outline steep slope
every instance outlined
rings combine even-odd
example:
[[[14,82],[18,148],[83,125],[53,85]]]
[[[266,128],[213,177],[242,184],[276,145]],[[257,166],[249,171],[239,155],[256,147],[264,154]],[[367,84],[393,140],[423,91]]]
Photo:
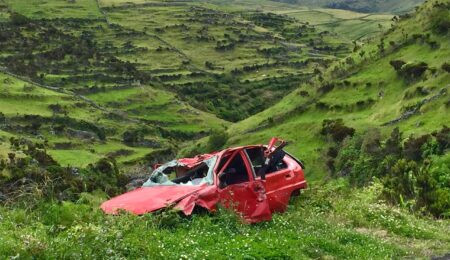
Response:
[[[384,134],[398,126],[406,135],[428,133],[450,123],[448,116],[449,102],[448,95],[450,75],[443,64],[447,62],[450,55],[449,37],[444,25],[440,30],[434,18],[442,9],[444,13],[443,20],[448,19],[448,1],[444,5],[431,2],[421,7],[420,12],[412,16],[405,16],[379,40],[366,45],[344,60],[331,66],[312,83],[303,85],[276,105],[269,109],[232,126],[229,130],[231,138],[230,143],[264,142],[272,135],[278,135],[294,142],[290,148],[293,153],[309,162],[310,166],[308,173],[310,178],[321,178],[326,171],[324,162],[325,152],[330,143],[320,134],[323,120],[342,118],[346,124],[355,128],[360,134],[371,128],[380,128]],[[428,70],[416,78],[399,74],[389,63],[400,60],[410,64],[424,62],[428,66]],[[396,123],[396,118],[403,118]]]

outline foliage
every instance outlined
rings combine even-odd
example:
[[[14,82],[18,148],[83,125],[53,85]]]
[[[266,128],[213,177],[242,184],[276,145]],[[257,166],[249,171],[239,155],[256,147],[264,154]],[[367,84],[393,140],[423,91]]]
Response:
[[[398,74],[406,79],[410,80],[414,80],[420,78],[428,69],[428,64],[424,62],[411,62],[403,64],[399,69],[399,65],[401,64],[400,60],[390,64],[397,70]]]
[[[215,130],[210,134],[207,145],[209,151],[216,151],[221,149],[226,143],[229,137],[227,132],[224,130]]]
[[[442,69],[447,72],[450,73],[450,64],[448,63],[443,63],[441,66]]]
[[[438,145],[437,137],[445,140],[450,137],[448,127],[444,126],[440,131],[429,135],[424,135],[416,138],[411,136],[403,143],[401,139],[401,133],[398,128],[394,129],[387,141],[383,142],[377,129],[371,129],[362,137],[356,136],[343,142],[338,149],[339,153],[332,162],[331,167],[342,176],[348,175],[349,181],[352,185],[359,186],[367,185],[376,179],[380,179],[383,185],[381,197],[392,203],[404,205],[411,203],[411,209],[430,213],[437,217],[448,216],[450,198],[446,196],[450,187],[448,181],[441,181],[449,175],[448,167],[441,167],[448,158],[448,154],[441,158],[447,151],[448,146],[446,140],[444,146]]]
[[[10,19],[12,24],[17,26],[21,26],[25,25],[31,21],[25,16],[21,14],[16,12],[12,12],[10,15]]]
[[[321,134],[324,135],[330,135],[335,142],[342,142],[345,138],[349,136],[353,136],[355,132],[355,129],[345,126],[342,119],[330,120],[327,119],[322,122],[322,127]]]
[[[443,5],[436,8],[434,8],[432,12],[429,17],[430,17],[430,21],[431,27],[436,33],[441,34],[445,34],[449,31],[450,25],[450,12],[447,5],[446,7],[445,4],[441,4]]]
[[[401,67],[407,63],[401,60],[392,60],[391,62],[390,60],[390,64],[396,71],[400,71],[400,69],[403,68]]]
[[[414,198],[415,193],[414,189],[415,185],[415,178],[417,177],[419,170],[417,163],[413,161],[408,161],[404,159],[399,159],[393,166],[390,170],[385,177],[383,188],[383,192],[385,197],[390,201],[394,203],[400,203],[404,201],[410,200]]]
[[[81,169],[69,167],[61,167],[51,156],[47,154],[45,144],[32,142],[27,140],[11,138],[11,145],[16,152],[9,153],[9,162],[2,161],[0,165],[0,193],[4,195],[8,203],[29,203],[31,200],[38,204],[40,200],[76,200],[81,192],[90,192],[96,190],[101,190],[111,195],[117,194],[127,182],[126,178],[120,174],[114,159],[108,158],[103,158],[96,163],[90,165],[85,169]],[[18,155],[20,150],[25,154],[25,157]]]

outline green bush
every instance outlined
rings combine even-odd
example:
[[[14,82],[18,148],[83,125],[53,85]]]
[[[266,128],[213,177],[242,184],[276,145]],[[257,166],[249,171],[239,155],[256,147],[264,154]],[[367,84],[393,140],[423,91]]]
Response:
[[[435,7],[429,17],[430,17],[430,21],[431,27],[433,31],[439,34],[445,34],[449,31],[450,25],[450,12],[447,7],[443,6],[444,7]]]
[[[211,134],[208,140],[207,146],[209,151],[215,151],[220,149],[225,145],[228,140],[229,137],[227,132],[224,130],[214,130]]]
[[[355,129],[345,126],[342,119],[329,120],[327,119],[322,122],[322,128],[320,133],[323,135],[327,135],[331,136],[334,141],[337,142],[342,142],[346,137],[350,136],[350,137],[354,135],[355,131]]]
[[[390,60],[390,64],[396,71],[400,71],[401,67],[407,63],[401,60],[392,60],[391,62]]]
[[[450,73],[450,63],[445,62],[445,63],[442,64],[441,68],[445,71],[449,73]]]
[[[413,199],[415,194],[415,179],[417,176],[419,171],[419,167],[416,162],[412,161],[408,161],[404,159],[400,159],[391,169],[388,173],[383,180],[383,195],[388,201],[399,204],[401,202],[408,200]]]
[[[418,197],[417,208],[423,208],[427,211],[431,212],[435,217],[450,217],[450,153],[442,157],[433,156],[427,166],[422,168],[422,169],[417,177]]]
[[[332,171],[334,176],[348,176],[349,183],[355,186],[365,186],[377,179],[381,179],[383,185],[382,198],[393,204],[400,204],[406,206],[410,209],[426,213],[430,213],[436,217],[449,217],[450,205],[450,199],[448,195],[450,191],[450,154],[446,153],[448,148],[449,130],[445,126],[439,131],[435,132],[431,135],[424,135],[416,138],[412,136],[402,144],[402,135],[398,128],[394,129],[388,139],[383,142],[379,131],[371,128],[364,136],[356,136],[347,139],[336,148],[339,152],[336,156],[329,156],[327,163],[328,168]]]
[[[12,12],[10,15],[10,20],[12,24],[18,26],[22,26],[28,24],[30,21],[27,17],[21,14],[16,12]]]
[[[400,75],[409,80],[414,80],[420,78],[428,69],[429,68],[427,63],[423,62],[411,62],[403,65],[398,71],[399,75]]]

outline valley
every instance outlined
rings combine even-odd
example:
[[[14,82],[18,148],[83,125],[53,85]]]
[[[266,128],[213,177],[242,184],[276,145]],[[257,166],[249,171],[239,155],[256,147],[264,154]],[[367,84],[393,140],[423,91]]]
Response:
[[[450,246],[450,129],[449,111],[450,105],[450,4],[448,0],[418,1],[355,1],[180,0],[0,0],[0,256],[23,258],[77,258],[260,259],[264,258],[303,259],[343,259],[430,258],[448,255]],[[153,164],[241,145],[264,144],[275,135],[288,141],[287,151],[304,162],[309,188],[291,201],[286,213],[274,215],[273,221],[252,225],[244,225],[236,215],[221,207],[216,214],[196,214],[186,219],[173,210],[139,216],[106,216],[99,209],[100,203],[130,188],[130,184],[149,175]]]

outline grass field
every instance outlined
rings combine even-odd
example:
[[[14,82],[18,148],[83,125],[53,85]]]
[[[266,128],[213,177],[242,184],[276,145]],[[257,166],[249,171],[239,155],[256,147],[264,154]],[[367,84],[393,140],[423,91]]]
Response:
[[[47,19],[56,18],[73,18],[94,19],[98,19],[102,17],[96,1],[97,0],[87,0],[65,1],[56,1],[34,0],[21,1],[7,0],[3,0],[13,11],[18,12],[28,17],[33,18],[41,19],[43,18]]]

